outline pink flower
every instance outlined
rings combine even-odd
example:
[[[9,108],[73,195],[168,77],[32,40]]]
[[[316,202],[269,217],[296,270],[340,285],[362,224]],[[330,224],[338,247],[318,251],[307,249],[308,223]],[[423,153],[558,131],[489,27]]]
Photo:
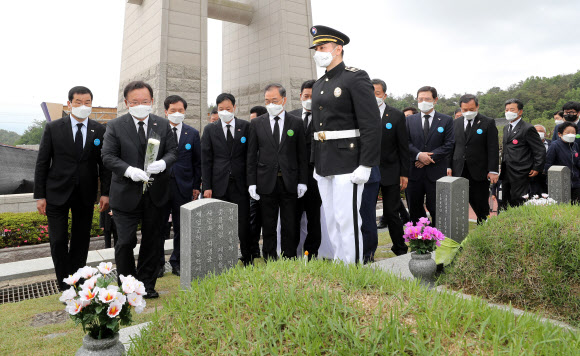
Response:
[[[27,243],[27,240],[24,240],[24,243]]]
[[[429,219],[425,217],[421,217],[419,220],[418,226],[419,224],[424,226],[426,225],[430,225],[430,223],[431,223]]]
[[[17,230],[18,231],[20,231],[19,227]]]
[[[11,232],[11,230],[7,229],[5,229],[4,232]]]
[[[41,241],[41,239],[42,238],[38,237],[38,241]]]

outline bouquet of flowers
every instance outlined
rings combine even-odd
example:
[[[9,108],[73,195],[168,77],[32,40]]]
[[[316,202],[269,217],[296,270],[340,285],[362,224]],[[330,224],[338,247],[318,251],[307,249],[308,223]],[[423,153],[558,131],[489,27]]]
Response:
[[[144,171],[146,172],[149,165],[157,160],[157,156],[159,151],[160,143],[160,137],[155,131],[151,130],[149,134],[148,142],[147,144],[144,162]],[[146,189],[150,182],[144,182],[143,189],[143,193],[145,193]],[[150,174],[147,175],[150,177]]]
[[[103,262],[96,268],[86,266],[81,268],[75,273],[64,279],[65,284],[71,285],[70,289],[64,291],[59,300],[66,303],[66,311],[70,314],[76,325],[81,324],[84,332],[89,334],[94,339],[110,338],[119,331],[121,325],[130,325],[132,321],[131,312],[132,306],[138,314],[143,311],[146,305],[142,295],[146,295],[144,284],[131,276],[119,276],[122,283],[121,287],[112,284],[116,278],[112,274],[112,263]],[[81,278],[83,283],[79,285]]]
[[[549,198],[548,194],[543,193],[545,194],[541,194],[541,198],[537,195],[535,195],[530,199],[525,202],[524,205],[544,206],[557,204],[557,203],[554,199],[550,198]],[[524,199],[528,199],[529,195],[527,194],[523,196]]]
[[[441,246],[441,242],[446,238],[441,231],[428,225],[430,224],[429,218],[422,217],[415,227],[412,222],[405,223],[405,233],[403,237],[405,241],[409,243],[411,251],[415,251],[419,254],[426,254],[434,251],[436,247],[434,246]]]

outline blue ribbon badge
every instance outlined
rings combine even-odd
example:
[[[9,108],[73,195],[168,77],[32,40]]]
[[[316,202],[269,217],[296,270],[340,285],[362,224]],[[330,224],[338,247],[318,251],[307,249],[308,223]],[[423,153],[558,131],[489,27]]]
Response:
[[[443,133],[444,132],[444,128],[442,127],[438,127],[437,131],[440,133]]]
[[[391,123],[387,123],[386,125],[386,129],[391,129],[392,128],[392,124]]]
[[[98,138],[94,140],[94,144],[95,146],[99,146],[101,142],[100,139],[99,140]]]
[[[191,144],[189,143],[188,143],[185,145],[185,149],[188,150],[192,149],[191,148]]]
[[[479,129],[475,132],[478,132],[476,133],[481,135],[483,132],[483,130],[482,129]]]
[[[242,138],[241,136],[240,142],[242,143],[246,143],[246,138],[244,135]]]

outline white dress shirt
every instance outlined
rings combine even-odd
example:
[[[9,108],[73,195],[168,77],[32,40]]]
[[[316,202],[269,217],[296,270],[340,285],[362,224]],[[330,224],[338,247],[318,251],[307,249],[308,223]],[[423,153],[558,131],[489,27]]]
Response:
[[[72,129],[73,141],[74,143],[75,138],[78,128],[77,124],[79,124],[80,123],[84,125],[81,127],[81,131],[83,138],[83,149],[85,146],[87,134],[87,124],[88,120],[86,118],[84,121],[80,122],[78,121],[70,115],[69,115],[71,122]]]
[[[285,110],[284,110],[278,115],[276,115],[280,118],[278,121],[280,136],[278,143],[280,142],[282,137],[284,125],[285,115]],[[269,115],[270,124],[272,132],[273,135],[274,130],[274,126],[276,121],[274,120],[275,116]]]
[[[302,120],[304,121],[306,114],[306,113],[310,113],[309,117],[308,118],[307,126],[311,123],[312,117],[312,113],[311,111],[307,111],[307,110],[303,108],[302,113]]]
[[[176,126],[173,126],[171,123],[171,130],[173,134],[173,128],[177,129],[176,131],[177,139],[177,143],[179,143],[180,138],[182,129],[184,124],[180,123]]]
[[[513,133],[516,126],[519,122],[521,120],[521,116],[519,119],[515,120],[515,121],[510,123],[511,127],[511,129],[512,133]]]
[[[381,120],[384,114],[384,112],[386,108],[386,104],[383,102],[379,107],[380,112],[380,116]]]
[[[226,125],[231,125],[230,130],[230,132],[233,138],[235,137],[235,118],[233,118],[228,124],[224,123],[223,120],[220,119],[220,121],[222,125],[222,129],[225,136],[227,142],[227,129]]]
[[[143,122],[144,123],[143,128],[145,133],[145,137],[147,138],[147,134],[148,130],[147,131],[148,124],[149,114],[145,119],[141,120],[139,120],[132,116],[137,132],[139,131],[139,122]]]
[[[431,111],[433,112],[427,114],[422,112],[421,113],[421,127],[423,127],[425,122],[425,115],[430,115],[429,119],[429,128],[433,127],[432,126],[433,120],[435,114],[435,110]],[[416,160],[418,160],[421,152],[419,152],[416,157]]]

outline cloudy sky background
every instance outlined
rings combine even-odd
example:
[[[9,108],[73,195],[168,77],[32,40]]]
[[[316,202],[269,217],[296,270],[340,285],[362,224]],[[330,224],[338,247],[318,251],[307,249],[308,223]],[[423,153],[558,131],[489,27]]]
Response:
[[[388,83],[388,92],[396,96],[415,92],[419,86],[434,85],[442,95],[470,92],[485,91],[494,86],[505,88],[530,76],[550,76],[572,73],[580,69],[580,0],[490,0],[483,2],[456,0],[425,1],[375,0],[356,1],[348,0],[312,0],[313,23],[335,27],[350,36],[352,42],[345,49],[345,62],[349,65],[365,69],[372,78],[379,77]],[[44,119],[40,106],[42,101],[66,103],[68,90],[75,85],[86,85],[95,93],[94,106],[116,106],[120,66],[125,0],[0,1],[0,47],[3,53],[0,62],[0,128],[22,133],[34,119]],[[209,20],[208,100],[212,102],[221,90],[221,21]]]

